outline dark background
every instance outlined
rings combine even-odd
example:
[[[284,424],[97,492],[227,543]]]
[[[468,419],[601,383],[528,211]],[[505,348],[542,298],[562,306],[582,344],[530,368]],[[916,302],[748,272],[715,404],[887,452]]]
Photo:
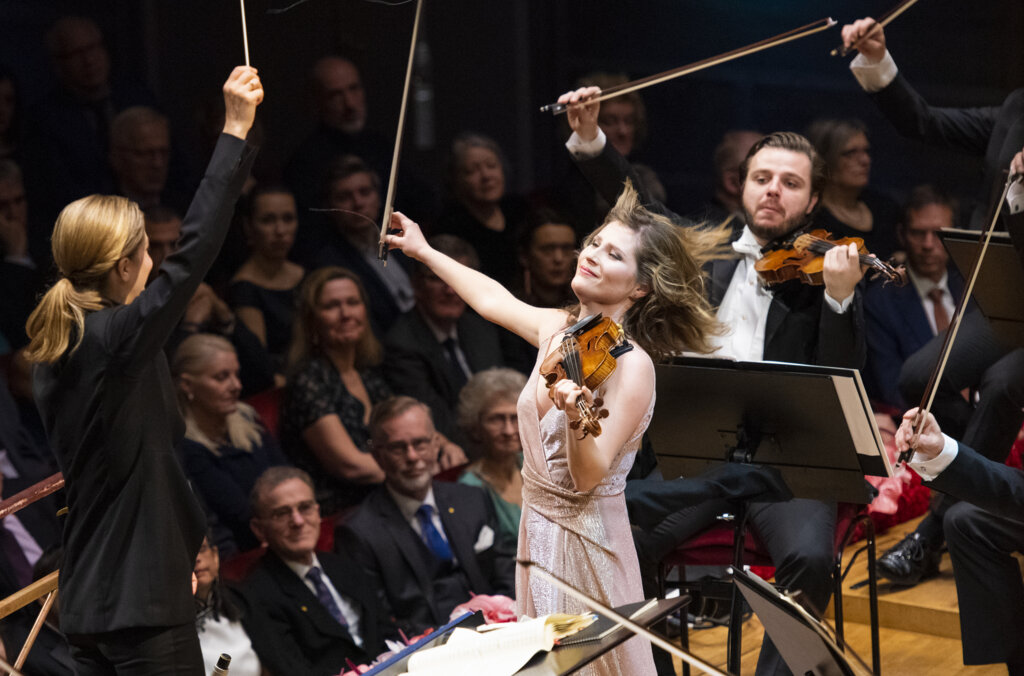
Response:
[[[421,38],[430,46],[431,64],[425,71],[433,88],[433,136],[416,142],[414,130],[424,119],[411,110],[404,156],[426,176],[437,176],[449,140],[460,130],[476,130],[496,137],[511,163],[510,187],[526,193],[554,181],[566,167],[560,121],[536,110],[572,86],[581,74],[600,69],[640,77],[730,50],[825,17],[830,12],[841,23],[887,11],[894,1],[814,2],[810,0],[643,0],[626,3],[597,0],[427,0]],[[668,190],[670,204],[682,211],[695,210],[711,192],[710,156],[722,132],[734,127],[802,130],[818,116],[861,117],[872,131],[874,185],[898,197],[910,186],[932,181],[960,195],[972,195],[977,185],[979,163],[956,153],[933,150],[898,137],[857,87],[845,60],[827,55],[839,41],[838,27],[820,34],[645,90],[651,137],[637,156],[657,170]],[[41,0],[0,0],[0,60],[15,71],[24,100],[32,100],[53,84],[42,36],[56,17],[67,11],[95,17],[105,32],[117,75],[143,80],[158,95],[174,122],[175,144],[197,161],[197,109],[219,95],[219,85],[243,54],[238,0],[77,0],[72,4]],[[268,91],[261,115],[267,134],[261,159],[264,167],[280,167],[311,127],[305,74],[316,57],[333,52],[348,54],[360,65],[367,91],[370,126],[394,134],[415,3],[392,5],[366,0],[309,0],[283,13],[267,13],[291,4],[294,0],[247,0],[250,53]],[[966,3],[961,0],[922,0],[888,27],[889,46],[900,68],[931,103],[954,106],[998,104],[1009,91],[1024,84],[1024,2],[1013,0]]]

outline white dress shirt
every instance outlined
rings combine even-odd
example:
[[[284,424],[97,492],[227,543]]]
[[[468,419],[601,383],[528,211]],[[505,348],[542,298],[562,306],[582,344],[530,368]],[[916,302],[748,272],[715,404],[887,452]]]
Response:
[[[328,576],[323,569],[314,552],[312,565],[306,565],[295,561],[284,559],[285,564],[296,574],[313,594],[318,595],[315,586],[306,576],[310,569],[314,567],[319,568],[321,572],[321,578],[332,597],[339,608],[348,626],[348,632],[359,647],[363,647],[363,640],[360,630],[360,614],[355,603],[339,593]]]
[[[944,272],[941,279],[937,282],[916,274],[909,266],[907,270],[908,276],[918,295],[923,307],[933,335],[938,333],[934,313],[934,302],[929,295],[933,289],[938,288],[943,290],[942,305],[946,312],[946,315],[951,321],[956,308],[956,302],[951,293],[948,286],[948,272]]]

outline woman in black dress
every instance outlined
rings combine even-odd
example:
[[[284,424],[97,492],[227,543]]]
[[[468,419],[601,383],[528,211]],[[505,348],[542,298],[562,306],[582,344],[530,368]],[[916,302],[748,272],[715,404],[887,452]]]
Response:
[[[195,628],[191,583],[192,568],[206,528],[203,514],[187,484],[172,447],[184,432],[163,347],[223,243],[234,207],[254,155],[244,142],[264,93],[255,69],[239,66],[231,73],[223,88],[227,114],[222,135],[184,221],[179,250],[164,261],[156,278],[144,288],[151,267],[142,215],[136,204],[120,197],[92,195],[69,204],[58,218],[51,241],[60,277],[29,318],[27,358],[36,363],[33,386],[37,405],[65,478],[68,507],[63,537],[65,554],[60,576],[61,619],[79,674],[197,674],[203,667]]]

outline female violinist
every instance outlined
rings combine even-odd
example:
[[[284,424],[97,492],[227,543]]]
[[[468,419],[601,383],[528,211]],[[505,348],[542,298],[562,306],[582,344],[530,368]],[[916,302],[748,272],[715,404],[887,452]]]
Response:
[[[709,338],[718,326],[703,293],[702,263],[714,254],[722,240],[720,232],[680,228],[641,207],[634,188],[628,185],[602,225],[584,240],[572,286],[580,304],[566,309],[536,308],[523,303],[495,281],[429,248],[417,225],[399,213],[393,216],[387,243],[428,266],[482,316],[514,332],[539,348],[538,366],[561,345],[564,332],[581,318],[598,314],[620,323],[633,349],[620,354],[615,368],[598,392],[609,415],[601,421],[601,433],[582,435],[569,427],[581,417],[576,405],[581,398],[593,404],[595,393],[569,379],[559,379],[548,388],[536,368],[518,401],[518,417],[524,452],[523,483],[523,514],[520,525],[518,557],[529,559],[605,603],[615,606],[644,598],[623,495],[624,482],[654,407],[655,375],[652,361],[683,350],[710,351]],[[583,612],[583,607],[520,568],[517,574],[517,611],[534,616],[555,612]],[[586,669],[585,674],[654,674],[650,647],[635,638]]]

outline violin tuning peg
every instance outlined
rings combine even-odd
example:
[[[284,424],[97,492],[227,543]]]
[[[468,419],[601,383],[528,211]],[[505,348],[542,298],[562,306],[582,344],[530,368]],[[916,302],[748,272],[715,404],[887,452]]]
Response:
[[[574,430],[579,429],[581,421],[579,420],[571,420],[569,423],[570,428]]]
[[[599,397],[595,397],[593,404],[594,408],[599,408],[603,406],[603,398]]]
[[[609,413],[607,409],[601,409],[600,411],[599,409],[597,416],[599,419],[603,419],[609,417]]]

